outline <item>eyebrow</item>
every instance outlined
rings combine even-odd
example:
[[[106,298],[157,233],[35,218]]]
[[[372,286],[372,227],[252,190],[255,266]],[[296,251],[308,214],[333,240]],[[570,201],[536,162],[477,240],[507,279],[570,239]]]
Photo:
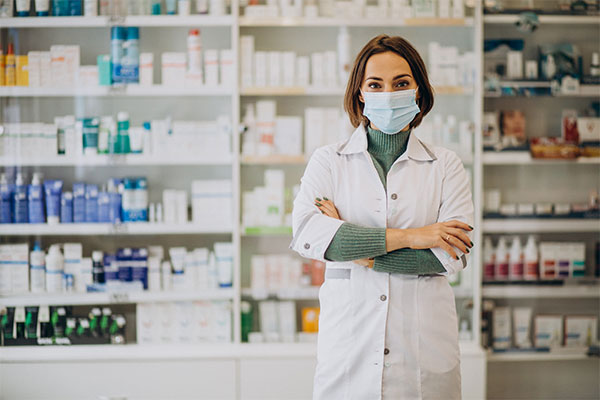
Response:
[[[395,80],[404,77],[413,77],[409,74],[402,74],[394,77],[393,80]],[[372,79],[371,80],[383,81],[383,79],[378,77],[367,77],[366,80]]]

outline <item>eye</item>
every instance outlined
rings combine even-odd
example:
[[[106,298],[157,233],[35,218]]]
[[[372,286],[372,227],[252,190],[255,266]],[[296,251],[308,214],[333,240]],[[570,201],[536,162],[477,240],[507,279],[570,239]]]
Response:
[[[406,81],[399,81],[396,85],[396,87],[405,87],[409,85],[410,84]]]
[[[372,89],[377,89],[381,87],[378,82],[372,82],[368,84],[368,87]]]

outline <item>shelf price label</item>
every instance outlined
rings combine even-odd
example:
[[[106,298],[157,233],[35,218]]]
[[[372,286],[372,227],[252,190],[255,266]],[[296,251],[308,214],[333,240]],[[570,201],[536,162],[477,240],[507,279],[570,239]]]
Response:
[[[114,224],[110,226],[110,233],[113,234],[125,234],[128,232],[128,228],[127,224]]]
[[[109,301],[112,303],[131,303],[129,293],[125,292],[113,292],[109,294]]]

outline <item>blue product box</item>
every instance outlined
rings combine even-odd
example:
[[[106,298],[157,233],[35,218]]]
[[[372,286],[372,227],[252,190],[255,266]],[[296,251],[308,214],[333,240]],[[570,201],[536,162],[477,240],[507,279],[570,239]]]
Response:
[[[98,222],[105,223],[111,223],[110,202],[110,197],[111,193],[105,192],[100,192],[98,195]]]
[[[116,260],[118,267],[118,274],[120,282],[132,282],[132,264],[131,266],[132,258],[132,248],[123,248],[118,250],[116,256]]]
[[[142,282],[144,290],[148,290],[148,252],[146,248],[134,248],[132,251],[132,280]]]
[[[61,204],[60,223],[73,223],[73,194],[70,192],[63,192],[61,195]]]
[[[115,254],[104,254],[103,262],[104,268],[105,280],[106,282],[113,281],[119,281],[119,269]]]
[[[28,187],[28,203],[29,223],[46,223],[45,214],[44,199],[43,194],[44,192],[42,184],[29,184]]]
[[[86,222],[86,218],[85,193],[86,187],[85,183],[73,183],[73,222],[77,223],[81,223]]]
[[[90,223],[94,223],[98,222],[98,194],[99,190],[97,185],[87,184],[85,191],[85,218],[86,222]]]

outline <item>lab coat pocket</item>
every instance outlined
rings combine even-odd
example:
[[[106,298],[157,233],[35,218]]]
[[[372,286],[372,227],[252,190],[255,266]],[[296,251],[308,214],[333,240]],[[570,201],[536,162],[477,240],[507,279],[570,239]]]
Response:
[[[419,289],[419,314],[420,352],[422,372],[429,372],[437,374],[442,374],[453,370],[459,362],[458,331],[458,326],[454,295],[453,291],[445,276],[431,276],[422,279]]]

